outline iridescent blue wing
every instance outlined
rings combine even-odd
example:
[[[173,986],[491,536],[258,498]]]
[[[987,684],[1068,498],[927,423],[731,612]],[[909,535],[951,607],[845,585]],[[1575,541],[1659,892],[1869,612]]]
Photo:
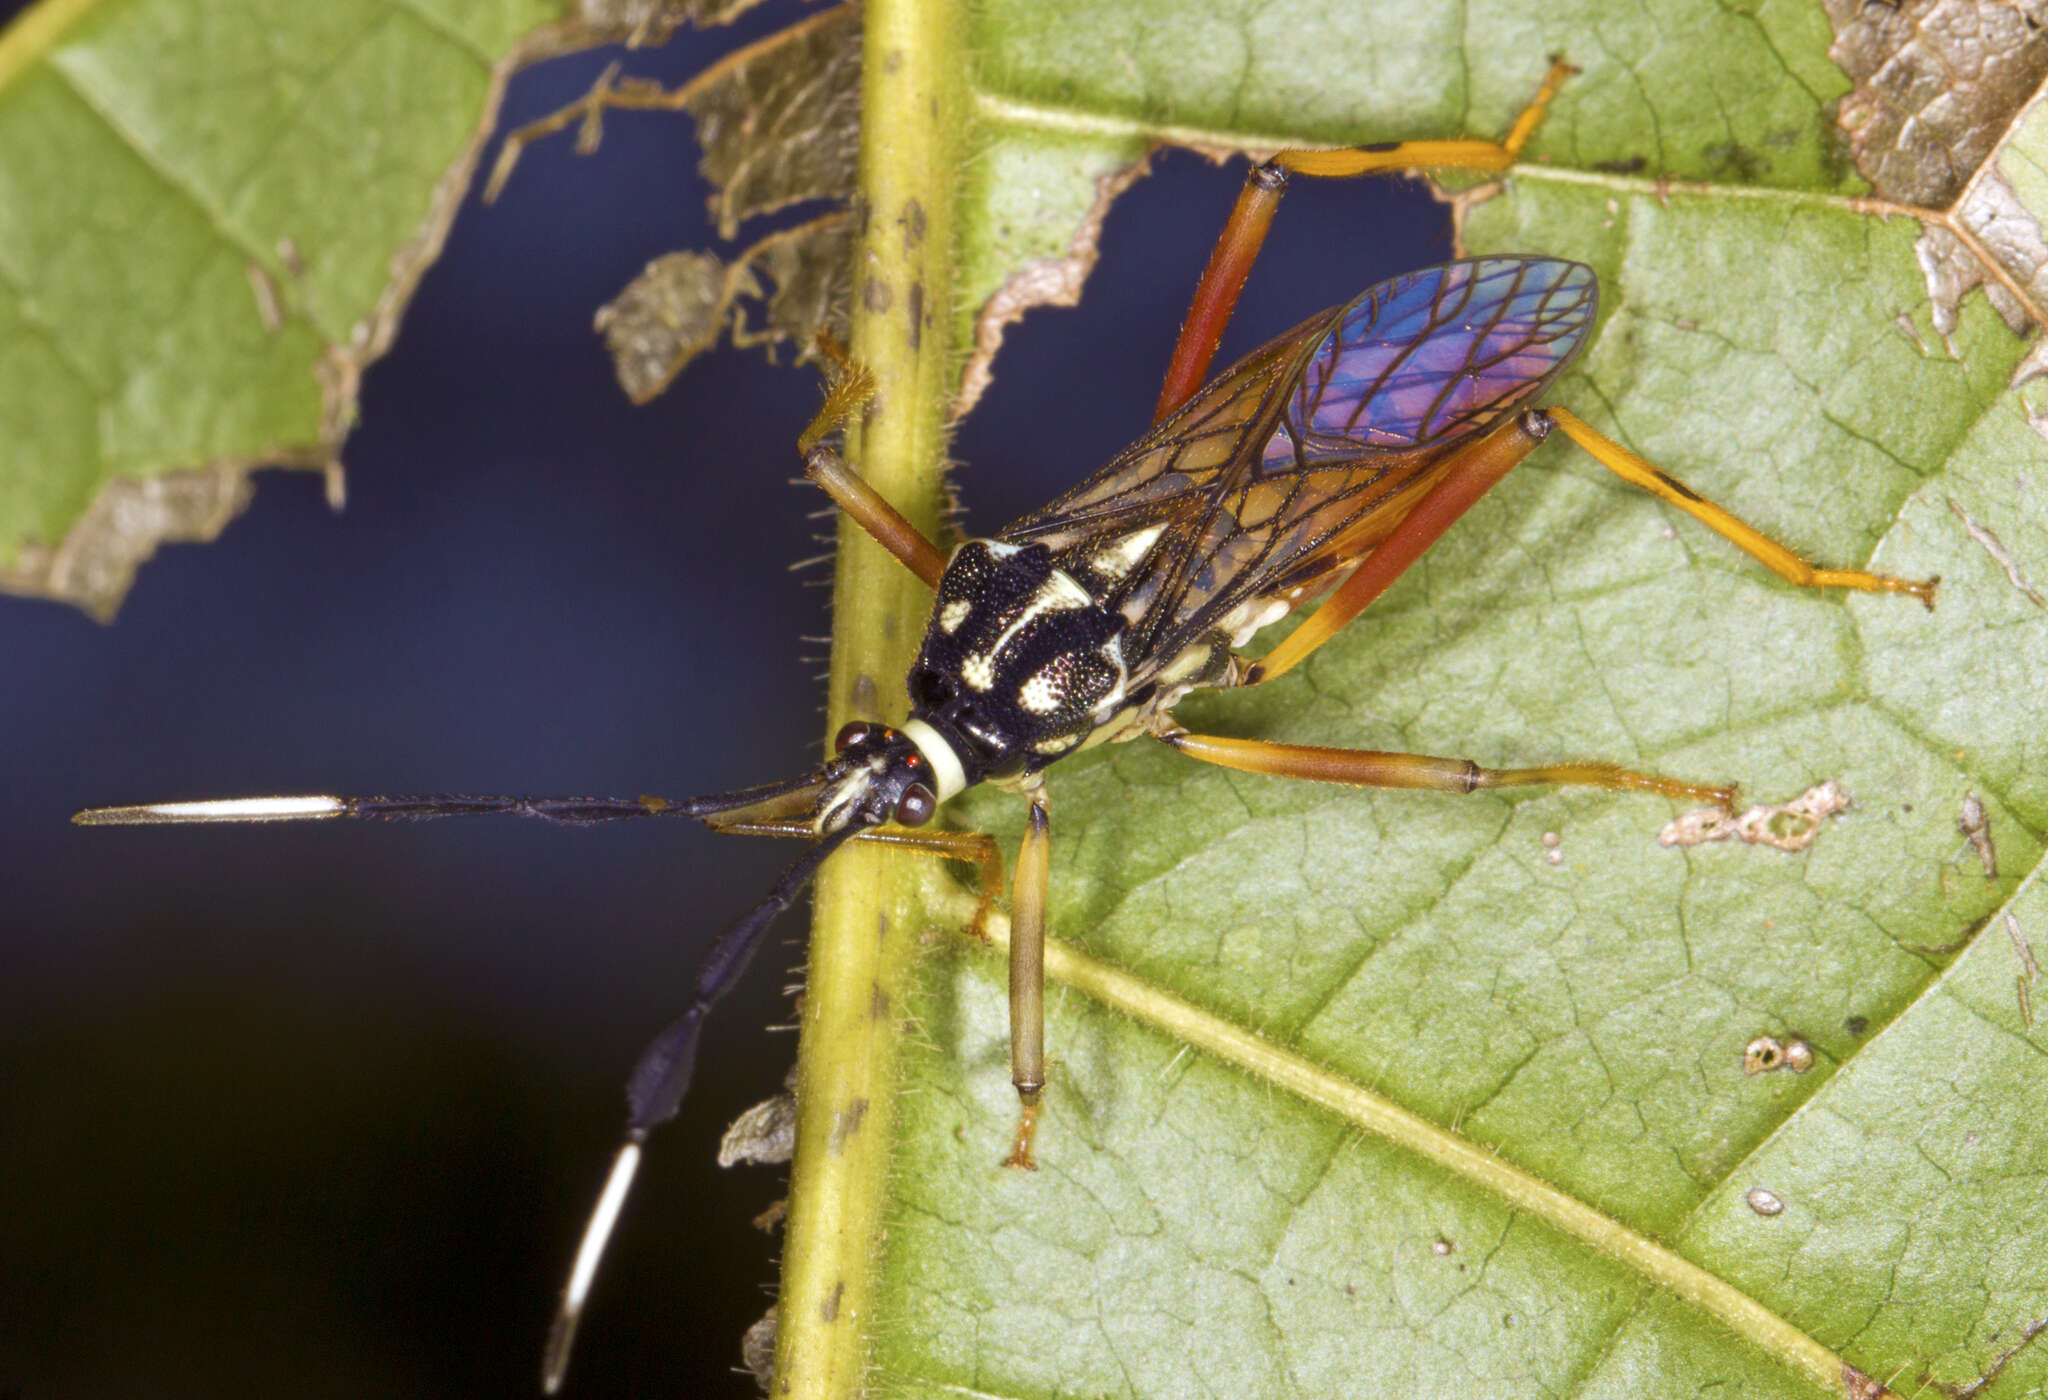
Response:
[[[1124,611],[1132,626],[1125,648],[1133,686],[1206,634],[1221,628],[1240,646],[1251,628],[1329,583],[1398,524],[1458,448],[1497,427],[1546,388],[1581,347],[1593,321],[1597,297],[1594,274],[1583,265],[1553,259],[1491,258],[1457,262],[1392,279],[1302,324],[1231,367],[1100,472],[997,537],[1020,544],[1044,542],[1091,592]]]
[[[1380,283],[1344,309],[1342,320],[1317,346],[1304,365],[1277,430],[1265,445],[1264,462],[1357,456],[1363,449],[1411,449],[1485,434],[1539,392],[1577,352],[1591,328],[1598,302],[1594,272],[1580,263],[1540,258],[1489,258],[1447,264]]]

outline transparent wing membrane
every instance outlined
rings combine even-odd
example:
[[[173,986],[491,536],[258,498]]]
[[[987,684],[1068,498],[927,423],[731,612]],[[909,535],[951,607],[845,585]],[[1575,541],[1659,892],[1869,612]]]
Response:
[[[1310,319],[1225,371],[1095,476],[997,535],[1007,543],[1045,543],[1074,577],[1101,583],[1106,598],[1131,620],[1132,684],[1257,599],[1304,594],[1326,585],[1396,526],[1455,450],[1493,431],[1543,391],[1573,358],[1591,331],[1598,300],[1593,272],[1579,263],[1543,258],[1486,258],[1447,264],[1382,282],[1346,305]],[[1137,531],[1163,526],[1145,553],[1114,580],[1091,576],[1092,562]]]
[[[1265,446],[1264,461],[1350,459],[1372,449],[1404,450],[1484,435],[1543,390],[1579,350],[1591,329],[1598,303],[1593,270],[1579,263],[1541,258],[1487,258],[1430,268],[1380,283],[1344,309],[1340,323],[1314,348],[1277,431]]]

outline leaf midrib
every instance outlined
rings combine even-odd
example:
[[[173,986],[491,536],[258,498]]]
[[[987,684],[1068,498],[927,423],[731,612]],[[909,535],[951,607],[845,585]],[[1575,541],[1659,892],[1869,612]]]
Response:
[[[1617,1262],[1659,1290],[1676,1295],[1822,1390],[1838,1389],[1848,1363],[1822,1343],[1715,1274],[1588,1203],[1354,1081],[1137,976],[1085,954],[1063,940],[1047,938],[1047,978],[1140,1023],[1425,1160]],[[964,932],[972,918],[975,898],[944,878],[926,876],[926,906]],[[987,920],[994,954],[1007,952],[1008,917],[996,913]],[[1615,1324],[1617,1331],[1640,1306],[1639,1302]]]

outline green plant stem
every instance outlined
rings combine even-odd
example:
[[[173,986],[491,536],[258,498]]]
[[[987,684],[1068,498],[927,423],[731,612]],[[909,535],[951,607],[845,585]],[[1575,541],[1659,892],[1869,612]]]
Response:
[[[50,50],[75,22],[96,8],[98,0],[42,0],[13,20],[0,35],[0,88],[6,87]]]
[[[922,920],[915,881],[900,872],[900,857],[855,844],[834,857],[818,884],[799,1053],[799,1124],[787,1223],[773,1395],[820,1399],[858,1394],[867,1368],[867,1340],[894,1123],[899,1033],[912,945]],[[878,391],[863,423],[848,431],[848,456],[879,491],[929,534],[937,531],[945,455],[945,405],[950,402],[954,193],[965,127],[965,14],[959,0],[873,0],[864,17],[860,194],[864,228],[855,263],[852,354],[875,374]],[[902,686],[931,600],[922,582],[843,519],[835,579],[835,618],[828,714],[833,727],[852,715],[901,718]]]

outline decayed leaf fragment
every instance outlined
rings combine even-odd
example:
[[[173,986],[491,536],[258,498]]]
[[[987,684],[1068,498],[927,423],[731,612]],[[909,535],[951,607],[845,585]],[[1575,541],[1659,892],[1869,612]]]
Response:
[[[646,80],[618,77],[618,64],[608,68],[581,98],[508,134],[486,185],[484,200],[493,201],[509,180],[526,147],[574,125],[578,128],[577,153],[589,155],[600,146],[606,111],[687,111],[696,119],[703,155],[698,169],[719,189],[710,203],[722,238],[733,238],[743,220],[809,200],[849,198],[853,191],[857,154],[861,15],[851,2],[819,14],[732,53],[673,91]]]
[[[162,543],[211,541],[246,507],[253,493],[248,466],[224,465],[139,478],[120,478],[103,487],[83,516],[56,547],[25,545],[13,566],[0,570],[0,589],[24,595],[40,595],[75,604],[101,622],[111,622],[138,569]]]
[[[2048,6],[2037,0],[1904,0],[1896,5],[1824,0],[1837,37],[1830,55],[1857,84],[1836,109],[1854,163],[1882,199],[1923,220],[1926,228],[1915,250],[1926,279],[1935,329],[1946,338],[1954,332],[1963,296],[1979,286],[2015,332],[2048,324],[2048,239],[2021,194],[2038,183],[2048,142],[2048,109],[2042,105],[2042,84],[2048,77]],[[2048,371],[2048,352],[2038,345],[2013,375],[2015,385]]]
[[[858,5],[846,4],[822,13],[725,58],[676,93],[677,101],[695,117],[704,154],[699,169],[720,188],[712,206],[722,238],[733,238],[743,220],[808,200],[849,198],[853,191],[858,152],[861,24]]]
[[[729,55],[674,91],[640,80],[619,80],[615,64],[579,100],[508,135],[485,189],[486,202],[503,190],[527,145],[575,126],[579,154],[596,151],[607,110],[688,111],[697,121],[702,173],[718,187],[711,204],[723,238],[734,238],[742,221],[796,204],[824,200],[843,205],[853,194],[857,155],[861,28],[858,5],[845,4],[802,21]],[[766,235],[729,261],[704,250],[681,250],[655,260],[596,315],[623,388],[636,404],[652,400],[696,356],[714,347],[729,328],[736,346],[795,344],[799,361],[810,359],[820,330],[843,342],[847,327],[854,218],[842,208],[791,229]],[[761,321],[749,324],[743,304],[764,302]],[[681,21],[666,9],[660,22],[672,28]]]
[[[666,41],[677,30],[686,26],[706,28],[730,23],[757,6],[763,0],[578,0],[577,11],[584,24],[602,32],[624,34],[630,47],[657,45]]]
[[[816,358],[816,335],[821,329],[842,345],[847,339],[851,292],[852,245],[858,222],[851,212],[838,212],[759,241],[743,253],[742,260],[774,285],[765,302],[763,322],[749,325],[742,305],[732,327],[734,344],[742,348],[787,342],[797,347],[799,361]]]
[[[855,220],[848,213],[836,213],[761,239],[729,264],[710,252],[688,250],[667,254],[653,262],[595,316],[595,327],[604,335],[622,388],[634,403],[651,402],[696,355],[713,348],[728,328],[737,346],[795,344],[800,361],[815,357],[814,337],[821,328],[844,343],[850,290],[849,261]],[[761,323],[748,324],[747,304],[761,304]],[[764,289],[759,275],[765,275],[774,290]]]

